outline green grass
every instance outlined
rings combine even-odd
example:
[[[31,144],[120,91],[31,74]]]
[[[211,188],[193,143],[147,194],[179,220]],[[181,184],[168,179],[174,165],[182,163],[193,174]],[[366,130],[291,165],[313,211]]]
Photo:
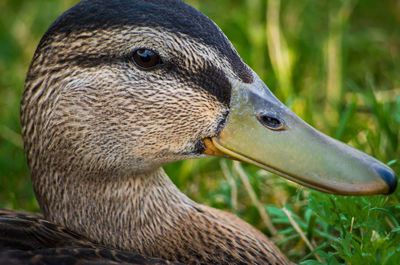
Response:
[[[398,1],[352,0],[331,1],[325,0],[218,0],[189,0],[188,2],[206,14],[218,24],[230,39],[242,57],[260,76],[277,96],[307,122],[325,133],[333,136],[389,164],[400,176],[400,5]],[[392,196],[348,197],[327,195],[298,186],[264,171],[247,165],[242,165],[244,172],[240,171],[240,166],[229,161],[213,158],[194,161],[185,161],[166,166],[167,171],[179,188],[196,201],[233,212],[269,235],[292,260],[304,264],[397,264],[400,259],[400,189]],[[32,189],[20,139],[19,110],[19,101],[26,71],[35,48],[41,36],[54,19],[76,1],[33,0],[29,1],[3,0],[0,4],[1,15],[0,20],[0,208],[38,210]]]

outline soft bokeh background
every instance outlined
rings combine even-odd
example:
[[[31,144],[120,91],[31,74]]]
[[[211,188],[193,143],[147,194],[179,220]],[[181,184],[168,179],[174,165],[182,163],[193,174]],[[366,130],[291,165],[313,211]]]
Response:
[[[322,131],[356,147],[389,164],[400,176],[400,0],[394,0],[301,0],[187,0],[217,23],[226,34],[243,58],[260,76],[277,96],[305,120]],[[300,187],[266,172],[252,167],[214,158],[195,161],[186,161],[168,165],[166,169],[178,187],[196,201],[233,212],[263,231],[275,241],[292,260],[306,264],[397,264],[400,259],[400,189],[392,196],[356,197],[331,196]],[[21,142],[19,119],[19,102],[28,65],[40,38],[51,23],[64,11],[74,4],[77,0],[0,0],[0,208],[39,211],[32,189]]]

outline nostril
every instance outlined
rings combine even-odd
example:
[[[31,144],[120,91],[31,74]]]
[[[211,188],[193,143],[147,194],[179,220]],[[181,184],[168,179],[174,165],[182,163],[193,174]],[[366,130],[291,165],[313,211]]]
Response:
[[[284,130],[285,128],[284,124],[277,118],[271,115],[267,114],[261,114],[257,115],[257,118],[262,125],[271,130],[277,131]]]
[[[394,172],[390,169],[385,167],[377,167],[376,170],[380,177],[385,181],[389,188],[388,194],[389,194],[393,193],[396,189],[398,181],[396,176]]]

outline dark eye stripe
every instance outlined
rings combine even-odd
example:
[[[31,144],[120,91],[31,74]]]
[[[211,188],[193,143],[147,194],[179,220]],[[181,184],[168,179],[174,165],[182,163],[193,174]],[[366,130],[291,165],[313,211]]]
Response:
[[[140,68],[144,70],[149,70],[163,63],[162,62],[160,56],[154,52],[150,50],[146,49],[139,49],[134,52],[133,57],[135,64]]]

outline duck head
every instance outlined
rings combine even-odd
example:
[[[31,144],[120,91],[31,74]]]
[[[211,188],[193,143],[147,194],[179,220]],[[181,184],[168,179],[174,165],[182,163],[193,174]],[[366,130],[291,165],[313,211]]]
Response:
[[[21,111],[24,141],[34,183],[38,186],[46,185],[39,180],[41,175],[93,177],[110,176],[148,172],[173,161],[210,155],[224,156],[248,162],[306,186],[326,192],[340,194],[387,194],[395,189],[397,182],[395,175],[387,166],[367,155],[328,137],[310,127],[280,102],[254,72],[244,63],[222,31],[208,18],[187,4],[175,0],[155,1],[96,1],[86,0],[64,13],[49,29],[39,44],[27,76]]]

